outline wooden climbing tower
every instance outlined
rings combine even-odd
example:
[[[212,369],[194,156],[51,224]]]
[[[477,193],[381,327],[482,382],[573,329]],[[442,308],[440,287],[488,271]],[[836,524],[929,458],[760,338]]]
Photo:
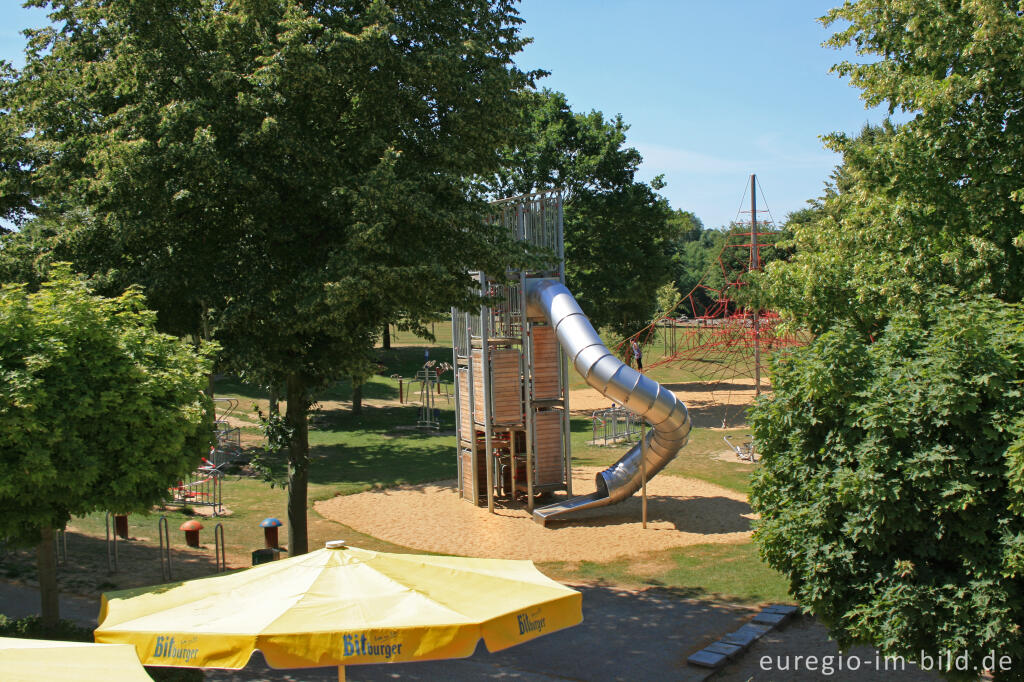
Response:
[[[472,273],[480,292],[496,303],[471,311],[452,310],[453,363],[455,367],[456,418],[459,494],[465,500],[494,510],[495,500],[523,501],[532,512],[536,496],[564,489],[571,495],[571,482],[567,364],[552,329],[543,319],[528,319],[524,290],[527,277],[552,277],[564,282],[564,261],[561,193],[546,192],[495,201],[492,219],[507,228],[516,238],[551,251],[556,259],[533,272],[509,271],[498,277],[481,272]]]

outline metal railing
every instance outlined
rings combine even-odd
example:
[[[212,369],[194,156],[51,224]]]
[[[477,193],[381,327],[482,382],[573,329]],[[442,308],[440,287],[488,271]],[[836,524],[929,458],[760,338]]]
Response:
[[[159,549],[159,556],[161,563],[161,569],[162,579],[166,582],[172,580],[171,562],[169,524],[168,520],[166,516],[161,516],[158,522],[158,532],[160,544]]]
[[[222,512],[222,498],[221,477],[219,473],[199,472],[193,472],[169,489],[170,496],[166,504],[170,506],[198,506],[211,507],[215,516]]]
[[[640,436],[641,422],[633,412],[622,407],[615,407],[592,412],[593,430],[592,442],[598,444],[599,437],[603,444],[613,443],[623,440],[632,441],[634,436]]]

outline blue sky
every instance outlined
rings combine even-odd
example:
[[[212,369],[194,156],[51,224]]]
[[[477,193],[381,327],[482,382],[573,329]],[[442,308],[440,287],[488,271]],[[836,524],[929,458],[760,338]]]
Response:
[[[778,221],[818,195],[839,158],[824,148],[819,137],[834,131],[857,132],[866,123],[884,120],[885,110],[866,111],[858,90],[828,71],[835,62],[857,55],[820,46],[832,34],[815,21],[840,1],[794,0],[783,2],[659,0],[524,0],[520,6],[525,34],[535,38],[518,59],[522,68],[544,68],[552,73],[540,83],[566,94],[575,111],[599,110],[608,115],[619,113],[630,126],[627,141],[645,156],[640,180],[664,174],[668,185],[662,191],[673,207],[694,212],[710,228],[735,220],[739,209],[749,210],[749,174],[756,173],[772,216]]]
[[[815,21],[840,0],[792,0],[785,2],[662,0],[522,0],[519,10],[526,23],[522,32],[535,40],[517,59],[521,68],[542,68],[552,72],[540,85],[564,92],[575,111],[600,110],[609,116],[620,113],[630,128],[627,141],[645,156],[640,178],[645,181],[663,173],[668,184],[662,191],[673,207],[694,212],[709,228],[726,224],[750,205],[745,195],[751,173],[756,173],[772,216],[778,221],[819,194],[838,158],[823,148],[819,136],[835,131],[857,132],[867,121],[876,123],[884,118],[884,111],[866,111],[856,89],[828,71],[844,55],[820,45],[830,34]],[[0,9],[0,57],[20,66],[24,41],[19,30],[46,21],[42,11],[21,9],[15,0],[4,0]]]

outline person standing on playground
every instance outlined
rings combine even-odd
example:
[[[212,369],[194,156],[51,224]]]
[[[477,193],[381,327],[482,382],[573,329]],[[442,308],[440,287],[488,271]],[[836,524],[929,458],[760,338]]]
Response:
[[[635,337],[630,342],[633,356],[638,370],[643,374],[642,355],[642,350]]]

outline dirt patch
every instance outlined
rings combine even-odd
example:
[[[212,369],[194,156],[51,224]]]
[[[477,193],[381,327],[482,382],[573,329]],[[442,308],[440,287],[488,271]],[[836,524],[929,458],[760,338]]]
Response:
[[[754,517],[744,495],[703,481],[663,475],[648,482],[648,529],[641,527],[641,500],[639,494],[620,504],[587,511],[578,520],[553,522],[546,528],[535,523],[522,505],[496,507],[494,515],[459,498],[453,481],[407,486],[343,496],[316,503],[315,510],[325,517],[382,540],[428,552],[497,558],[530,559],[537,561],[604,561],[649,551],[700,544],[744,543],[751,538],[750,522]],[[573,484],[577,495],[594,490],[594,476],[602,469],[588,466],[574,471]]]

